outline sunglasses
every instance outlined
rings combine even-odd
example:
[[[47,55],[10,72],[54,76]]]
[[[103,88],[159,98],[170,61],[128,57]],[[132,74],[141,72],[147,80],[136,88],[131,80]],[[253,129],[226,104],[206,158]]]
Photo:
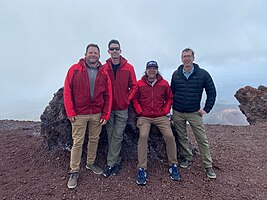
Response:
[[[109,48],[110,51],[115,51],[113,50],[119,51],[121,49],[118,47],[114,47],[116,48]]]

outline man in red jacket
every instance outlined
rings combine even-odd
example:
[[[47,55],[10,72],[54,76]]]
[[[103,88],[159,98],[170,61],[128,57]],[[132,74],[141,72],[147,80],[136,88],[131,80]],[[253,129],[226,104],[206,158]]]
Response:
[[[158,65],[156,61],[149,61],[146,66],[146,71],[144,76],[137,82],[138,86],[138,89],[133,99],[133,105],[138,115],[137,127],[139,128],[140,132],[138,143],[138,177],[136,181],[138,185],[145,185],[146,183],[147,175],[146,171],[147,167],[147,145],[151,124],[153,124],[157,126],[162,134],[164,139],[166,143],[166,148],[167,152],[170,176],[171,180],[177,181],[181,179],[181,177],[177,165],[178,164],[177,157],[176,145],[174,136],[172,132],[169,118],[166,116],[170,111],[173,95],[170,87],[168,83],[158,72]]]
[[[117,175],[120,169],[120,164],[121,160],[120,153],[122,145],[123,135],[127,122],[128,116],[128,106],[135,93],[137,88],[136,81],[136,77],[135,73],[134,68],[125,58],[120,55],[122,51],[121,52],[120,44],[118,40],[111,40],[108,45],[108,52],[111,56],[106,62],[104,66],[108,73],[110,77],[112,83],[113,97],[112,108],[110,118],[107,123],[106,128],[108,136],[108,149],[107,162],[104,168],[103,173],[104,176],[107,177],[111,175]]]
[[[106,123],[110,116],[112,101],[112,89],[110,79],[107,73],[99,61],[100,55],[99,47],[95,44],[89,44],[86,49],[85,58],[81,59],[77,64],[72,65],[67,74],[64,85],[64,103],[67,116],[72,125],[72,131],[73,145],[71,150],[70,167],[70,177],[67,186],[74,189],[77,185],[77,180],[79,176],[79,173],[82,150],[87,125],[88,125],[89,139],[87,149],[87,163],[86,168],[91,170],[96,174],[102,174],[102,170],[95,162],[96,154],[100,132],[102,127]]]

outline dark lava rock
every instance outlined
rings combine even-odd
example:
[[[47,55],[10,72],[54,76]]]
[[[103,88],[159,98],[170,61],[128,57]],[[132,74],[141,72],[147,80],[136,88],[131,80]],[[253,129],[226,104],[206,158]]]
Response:
[[[46,148],[50,150],[57,149],[70,150],[72,145],[71,128],[71,124],[66,115],[64,106],[63,95],[63,88],[60,88],[54,95],[53,99],[51,100],[41,116],[41,134],[44,139],[44,144]],[[122,151],[122,157],[137,159],[137,143],[139,136],[139,131],[136,126],[137,116],[133,108],[130,104],[128,115],[129,115],[127,124],[126,128],[124,132],[124,137]],[[167,160],[165,143],[163,138],[160,132],[156,126],[152,125],[148,142],[148,151],[150,156],[157,158],[161,160],[165,161]],[[103,126],[102,131],[100,137],[98,148],[98,156],[106,156],[108,148],[108,144],[106,130],[105,126]],[[86,150],[88,139],[88,133],[85,137],[85,142],[83,147],[83,151],[86,152]],[[179,143],[176,136],[178,134],[174,134],[176,138],[177,143],[177,147],[179,147]],[[175,132],[174,127],[172,132]]]
[[[253,125],[261,123],[266,123],[267,121],[267,87],[260,85],[257,89],[250,86],[247,86],[238,90],[234,96],[238,100],[240,104],[239,107],[242,113],[247,117],[247,122],[248,120],[249,124]]]

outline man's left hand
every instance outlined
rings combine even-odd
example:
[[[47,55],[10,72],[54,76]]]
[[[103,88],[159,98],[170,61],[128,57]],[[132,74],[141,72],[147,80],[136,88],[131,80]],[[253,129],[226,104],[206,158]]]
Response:
[[[102,126],[106,124],[107,122],[108,121],[104,119],[100,119],[100,123]]]
[[[202,117],[204,114],[207,114],[205,110],[201,109],[197,112],[199,112]]]

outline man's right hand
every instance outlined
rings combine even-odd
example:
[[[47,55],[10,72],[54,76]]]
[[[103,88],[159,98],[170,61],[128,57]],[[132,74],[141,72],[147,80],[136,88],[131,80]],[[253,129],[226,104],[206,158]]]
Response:
[[[77,118],[75,117],[77,116],[70,116],[72,117],[68,117],[68,118],[72,124],[75,120]]]

